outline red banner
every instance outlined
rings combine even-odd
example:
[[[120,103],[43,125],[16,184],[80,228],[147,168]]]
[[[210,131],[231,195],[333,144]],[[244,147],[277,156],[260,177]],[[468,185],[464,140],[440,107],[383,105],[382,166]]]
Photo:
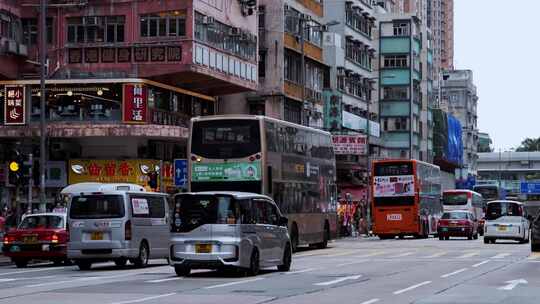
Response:
[[[143,123],[143,124],[147,122],[147,89],[145,85],[139,84],[125,84],[123,88],[123,122],[126,123]]]
[[[25,87],[17,85],[6,85],[5,88],[4,111],[4,125],[22,125],[26,124],[26,118],[25,95]]]

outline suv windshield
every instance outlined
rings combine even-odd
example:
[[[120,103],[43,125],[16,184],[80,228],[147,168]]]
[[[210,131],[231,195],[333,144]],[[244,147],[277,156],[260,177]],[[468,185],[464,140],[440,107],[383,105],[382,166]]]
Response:
[[[40,215],[38,216],[28,216],[23,219],[19,226],[19,229],[56,229],[60,229],[64,228],[64,219],[60,216],[52,216]]]
[[[175,206],[173,228],[173,232],[187,232],[206,224],[236,224],[240,223],[238,206],[232,197],[228,196],[198,195],[180,195],[175,198]]]
[[[459,220],[464,219],[468,219],[467,214],[466,212],[447,212],[442,215],[442,219],[448,219],[455,220],[453,219]]]
[[[123,197],[120,195],[91,195],[87,196],[75,196],[72,200],[70,210],[70,218],[79,219],[92,219],[115,218],[119,218],[123,217],[125,213],[124,208]]]
[[[443,198],[443,205],[453,206],[456,205],[466,205],[468,200],[468,197],[466,193],[444,193]]]
[[[510,202],[492,202],[487,205],[486,220],[495,220],[503,216],[523,216],[523,211],[519,204]]]

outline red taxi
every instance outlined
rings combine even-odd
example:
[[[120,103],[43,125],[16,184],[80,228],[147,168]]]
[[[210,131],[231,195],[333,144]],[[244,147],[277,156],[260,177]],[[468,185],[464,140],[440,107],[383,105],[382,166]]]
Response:
[[[66,214],[54,213],[44,213],[40,214],[32,214],[23,217],[21,222],[17,228],[9,230],[4,236],[2,252],[3,250],[4,255],[11,258],[18,268],[26,267],[29,261],[34,259],[41,260],[51,260],[56,264],[60,264],[65,261],[67,262],[67,251],[68,233],[66,229]]]
[[[463,211],[450,211],[444,212],[441,218],[438,223],[438,235],[440,240],[447,240],[451,237],[466,237],[470,240],[474,239],[478,239],[478,222],[470,211]]]

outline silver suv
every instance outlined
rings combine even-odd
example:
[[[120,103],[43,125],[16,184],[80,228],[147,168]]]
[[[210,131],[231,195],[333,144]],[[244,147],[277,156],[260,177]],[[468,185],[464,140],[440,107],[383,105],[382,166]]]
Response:
[[[197,193],[184,193],[175,195],[172,202],[173,216],[171,227],[170,262],[178,276],[184,276],[189,275],[191,269],[214,269],[233,268],[242,269],[251,275],[257,275],[262,267],[277,267],[281,271],[288,271],[291,266],[292,255],[291,246],[287,225],[287,218],[283,217],[277,206],[271,198],[259,194],[236,192],[199,192]]]

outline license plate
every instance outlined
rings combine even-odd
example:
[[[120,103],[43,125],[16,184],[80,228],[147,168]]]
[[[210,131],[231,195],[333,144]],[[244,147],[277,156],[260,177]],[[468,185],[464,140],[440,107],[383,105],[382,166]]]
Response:
[[[101,232],[92,232],[91,235],[91,240],[103,240],[103,233]]]
[[[10,249],[11,252],[20,252],[20,247],[18,246],[12,246]]]
[[[448,230],[448,228],[442,228],[442,231],[447,232]]]
[[[498,229],[498,231],[507,231],[507,227],[505,226],[499,226]]]
[[[401,221],[402,219],[402,215],[400,214],[388,214],[387,216],[387,220],[390,221]]]
[[[37,236],[27,236],[23,238],[23,242],[26,244],[33,244],[37,243]]]
[[[212,251],[212,245],[210,244],[196,244],[196,253],[211,253]]]

